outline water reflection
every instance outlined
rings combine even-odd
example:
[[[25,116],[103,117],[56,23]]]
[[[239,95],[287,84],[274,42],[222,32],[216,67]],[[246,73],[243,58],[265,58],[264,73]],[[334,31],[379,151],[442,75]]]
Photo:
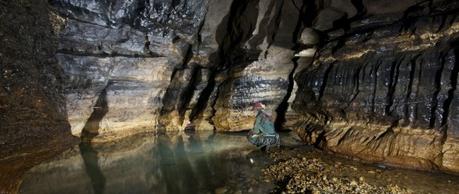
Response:
[[[80,151],[84,162],[85,170],[91,181],[92,187],[95,194],[100,194],[104,193],[105,184],[106,180],[99,166],[98,161],[98,152],[94,149],[90,143],[82,142],[79,146]]]
[[[82,143],[79,148],[64,154],[53,161],[36,166],[26,174],[25,179],[21,187],[21,193],[175,193],[220,193],[224,192],[231,193],[239,192],[246,193],[265,193],[270,189],[270,185],[260,182],[261,166],[266,164],[267,157],[248,144],[243,134],[216,134],[210,133],[188,134],[181,133],[173,135],[142,135],[125,139],[120,142],[103,145],[93,145]],[[250,158],[256,162],[250,163]]]

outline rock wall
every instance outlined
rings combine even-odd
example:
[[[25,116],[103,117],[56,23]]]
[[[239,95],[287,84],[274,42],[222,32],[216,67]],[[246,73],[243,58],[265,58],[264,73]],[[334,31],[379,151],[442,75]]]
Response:
[[[0,3],[2,14],[8,9],[18,11],[1,18],[2,26],[11,26],[0,30],[1,42],[8,46],[0,48],[2,78],[0,82],[0,116],[1,128],[0,145],[36,145],[44,137],[71,136],[95,136],[107,140],[144,131],[177,131],[192,123],[198,130],[237,131],[251,128],[254,120],[251,105],[257,101],[264,102],[275,115],[277,129],[294,129],[308,142],[335,152],[355,156],[369,160],[422,168],[439,168],[459,172],[457,117],[457,40],[459,28],[457,16],[459,4],[452,0],[401,0],[396,3],[383,0],[318,0],[314,1],[288,0],[137,0],[125,1],[52,0],[35,4]],[[13,18],[25,12],[37,17]]]
[[[201,25],[205,12],[205,6],[202,1],[131,1],[127,2],[119,1],[71,1],[55,0],[50,2],[59,12],[66,22],[63,31],[60,35],[59,48],[57,52],[57,59],[62,68],[67,79],[64,84],[68,119],[72,127],[72,134],[79,136],[83,131],[108,137],[131,134],[140,131],[154,130],[164,103],[163,98],[168,91],[171,84],[171,77],[177,75],[176,70],[181,68]]]
[[[295,66],[292,61],[296,39],[302,25],[302,16],[305,6],[302,1],[279,1],[239,0],[231,1],[213,0],[191,1],[173,1],[169,0],[151,1],[138,0],[126,2],[118,1],[105,2],[99,1],[80,1],[54,0],[49,2],[58,11],[64,22],[63,29],[60,34],[57,55],[58,62],[66,79],[63,84],[68,118],[73,134],[78,136],[85,132],[105,137],[119,136],[141,131],[151,131],[164,130],[169,131],[182,130],[189,124],[195,125],[198,130],[237,131],[251,128],[254,118],[250,105],[256,101],[264,101],[273,111],[283,102],[288,93],[286,89],[292,81],[291,74]]]
[[[292,108],[291,120],[286,124],[299,132],[305,141],[338,153],[355,156],[367,160],[426,169],[443,169],[457,172],[459,169],[457,125],[456,91],[459,66],[457,58],[458,54],[459,21],[458,17],[459,5],[456,1],[401,1],[393,6],[385,7],[382,1],[354,4],[357,12],[353,18],[334,9],[333,2],[318,13],[316,21],[324,20],[332,23],[312,26],[323,35],[321,47],[313,63],[305,64],[303,70],[297,74],[295,78],[299,86]],[[338,18],[339,12],[345,17]],[[336,18],[335,22],[331,22],[330,18]],[[334,10],[333,14],[329,12],[325,10]]]
[[[54,57],[58,44],[57,35],[60,30],[59,26],[61,22],[56,14],[50,10],[47,3],[39,0],[36,4],[26,0],[18,2],[1,2],[0,7],[0,23],[1,27],[0,32],[0,131],[0,156],[17,150],[30,148],[27,143],[44,144],[54,139],[70,137],[69,128],[65,115],[65,100],[61,94],[62,90],[59,83],[63,80],[61,76],[61,70]]]
[[[19,1],[0,1],[0,8],[0,146],[0,193],[8,193],[18,188],[22,174],[30,167],[62,151],[74,142],[70,130],[70,126],[66,118],[65,99],[61,94],[62,90],[60,84],[63,79],[60,68],[54,56],[58,43],[57,35],[60,30],[61,21],[44,0],[23,0]]]

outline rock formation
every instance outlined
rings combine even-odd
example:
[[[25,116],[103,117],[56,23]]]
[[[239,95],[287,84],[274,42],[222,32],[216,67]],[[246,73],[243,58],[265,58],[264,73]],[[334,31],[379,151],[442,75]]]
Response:
[[[397,165],[406,165],[417,168],[435,169],[440,168],[458,172],[459,160],[457,156],[458,139],[456,125],[456,88],[458,75],[458,46],[457,41],[459,36],[458,3],[450,1],[403,1],[385,9],[376,3],[368,1],[363,3],[356,17],[339,18],[333,25],[314,25],[326,37],[313,63],[307,65],[295,78],[299,86],[292,108],[299,114],[287,123],[297,130],[306,141],[335,152],[353,156],[377,162],[385,162]],[[321,17],[331,17],[338,18],[339,14],[328,12],[323,16],[323,9],[318,15],[317,22],[321,21]],[[398,10],[406,4],[405,8]]]
[[[296,66],[292,61],[296,40],[302,25],[302,18],[305,7],[302,1],[261,1],[255,0],[239,1],[145,1],[141,0],[126,2],[117,1],[109,2],[52,0],[51,5],[56,8],[65,23],[59,38],[59,45],[56,57],[66,79],[64,85],[67,115],[73,134],[78,136],[85,130],[103,137],[112,134],[130,134],[136,131],[157,130],[181,130],[189,123],[194,124],[198,130],[235,131],[249,129],[253,123],[254,115],[250,109],[253,102],[262,100],[274,111],[284,99],[288,92],[287,88],[292,80],[290,75]]]
[[[459,134],[457,114],[459,105],[456,88],[459,68],[457,64],[459,25],[458,21],[459,3],[452,0],[400,0],[396,2],[381,0],[158,0],[104,1],[82,0],[51,0],[34,3],[0,2],[1,25],[9,27],[0,29],[1,46],[0,115],[0,145],[10,148],[19,145],[26,147],[72,135],[93,134],[98,139],[108,140],[144,131],[177,131],[192,123],[197,130],[239,131],[251,128],[255,117],[250,108],[253,102],[260,101],[275,113],[277,129],[294,129],[307,142],[332,151],[374,161],[421,168],[437,168],[459,172]]]

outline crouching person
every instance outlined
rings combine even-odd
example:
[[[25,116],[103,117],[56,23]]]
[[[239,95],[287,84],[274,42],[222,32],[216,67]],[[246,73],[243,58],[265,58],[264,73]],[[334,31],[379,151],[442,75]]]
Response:
[[[280,146],[280,139],[279,134],[276,133],[272,116],[269,112],[265,110],[265,105],[260,102],[256,102],[253,106],[253,109],[256,113],[256,119],[253,128],[249,132],[247,137],[249,142],[253,144],[259,148],[263,151],[267,150],[273,146]]]

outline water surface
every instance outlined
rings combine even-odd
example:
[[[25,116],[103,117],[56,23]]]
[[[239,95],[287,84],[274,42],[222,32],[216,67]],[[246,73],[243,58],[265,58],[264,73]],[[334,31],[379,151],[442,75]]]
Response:
[[[163,135],[143,134],[134,136],[110,143],[92,145],[83,143],[63,153],[52,160],[36,166],[26,173],[19,193],[33,194],[92,193],[156,193],[160,194],[203,193],[268,193],[278,190],[282,183],[269,183],[262,180],[262,169],[272,164],[281,163],[295,157],[323,161],[320,165],[329,166],[329,171],[333,172],[330,177],[346,177],[358,180],[362,178],[372,185],[381,186],[393,184],[417,193],[459,193],[459,177],[445,174],[400,169],[348,159],[324,152],[308,146],[303,146],[295,135],[287,133],[281,134],[281,149],[272,150],[269,154],[261,152],[248,143],[244,133],[236,134],[201,133],[191,134],[181,133]],[[282,158],[275,162],[276,154]]]
[[[209,133],[189,134],[181,133],[170,135],[158,135],[144,134],[128,138],[115,143],[95,145],[81,144],[68,151],[51,161],[36,166],[27,173],[21,186],[20,192],[29,194],[38,193],[54,193],[58,194],[67,193],[169,193],[173,194],[184,193],[266,193],[273,188],[271,184],[261,181],[261,168],[269,162],[268,156],[249,144],[243,134],[221,134]]]

